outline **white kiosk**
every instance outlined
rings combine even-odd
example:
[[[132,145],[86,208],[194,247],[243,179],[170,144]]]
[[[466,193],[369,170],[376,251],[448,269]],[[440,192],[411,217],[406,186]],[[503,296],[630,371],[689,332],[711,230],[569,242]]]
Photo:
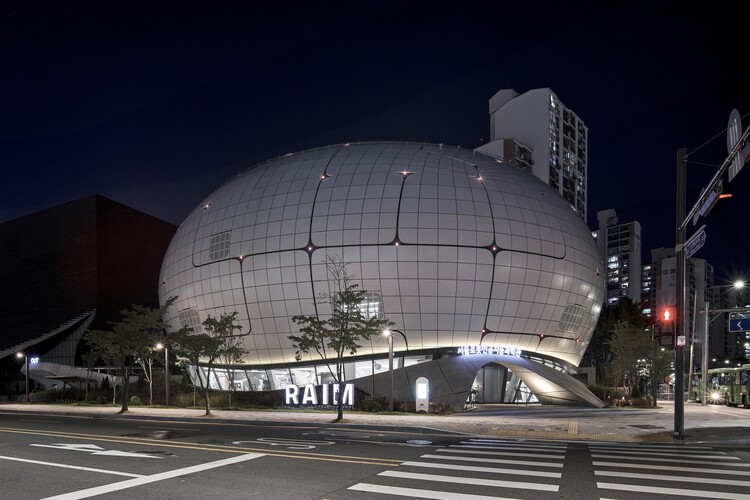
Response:
[[[416,381],[416,413],[429,413],[429,382],[427,378],[423,377],[419,377]]]

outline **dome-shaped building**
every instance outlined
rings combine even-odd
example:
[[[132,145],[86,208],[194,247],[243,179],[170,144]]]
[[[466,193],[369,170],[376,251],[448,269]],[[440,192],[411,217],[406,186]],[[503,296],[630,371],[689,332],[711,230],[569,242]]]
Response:
[[[296,314],[326,314],[325,306],[317,301],[331,284],[325,266],[328,255],[341,257],[367,297],[366,311],[387,317],[402,336],[395,337],[397,396],[408,400],[416,376],[430,377],[431,399],[454,403],[465,398],[473,386],[480,386],[486,399],[510,400],[509,390],[524,382],[541,401],[594,402],[579,382],[563,374],[577,367],[592,335],[605,294],[598,249],[584,221],[558,193],[527,172],[483,154],[444,145],[395,142],[340,144],[286,155],[246,169],[210,194],[183,222],[167,250],[161,273],[160,300],[179,297],[169,312],[170,329],[198,325],[208,317],[238,311],[248,355],[234,383],[245,390],[278,389],[287,384],[319,383],[331,378],[321,360],[312,356],[297,363],[289,336],[299,331],[291,319]],[[378,375],[387,370],[388,342],[375,336],[352,357],[346,376],[366,392],[383,393]],[[495,368],[475,380],[478,371],[489,363]],[[222,388],[228,379],[221,376],[209,383]]]

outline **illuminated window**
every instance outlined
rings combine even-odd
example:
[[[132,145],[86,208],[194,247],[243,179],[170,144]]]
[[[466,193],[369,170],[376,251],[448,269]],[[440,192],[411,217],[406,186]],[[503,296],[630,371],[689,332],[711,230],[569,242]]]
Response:
[[[585,307],[575,304],[568,303],[565,308],[563,315],[558,327],[560,331],[567,332],[572,332],[577,330],[583,323],[585,311]]]
[[[201,323],[200,316],[196,308],[190,308],[179,311],[179,321],[183,327],[192,327],[199,326]]]
[[[382,319],[384,316],[382,305],[382,298],[380,293],[374,292],[367,292],[364,296],[363,301],[359,304],[359,308],[362,314],[365,318],[370,318],[375,317]]]
[[[209,256],[210,260],[216,260],[223,259],[229,256],[231,240],[231,232],[224,232],[212,236],[210,241],[209,252]]]

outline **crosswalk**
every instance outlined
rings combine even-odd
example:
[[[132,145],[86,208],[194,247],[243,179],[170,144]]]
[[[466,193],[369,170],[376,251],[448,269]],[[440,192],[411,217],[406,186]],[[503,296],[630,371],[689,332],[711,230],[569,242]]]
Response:
[[[750,500],[750,464],[737,456],[706,446],[596,442],[570,444],[563,442],[514,439],[485,439],[477,438],[462,441],[454,445],[430,450],[415,460],[403,462],[399,467],[387,470],[349,487],[351,499],[420,498],[439,500],[537,500],[567,498],[600,500],[691,499]]]
[[[494,439],[471,439],[422,455],[419,460],[403,462],[397,470],[386,470],[365,482],[352,485],[349,490],[407,498],[426,498],[440,500],[498,500],[531,496],[535,498],[546,493],[549,498],[556,498],[567,448],[565,443],[532,442]]]
[[[590,443],[589,448],[596,478],[596,487],[600,491],[602,500],[632,498],[638,493],[638,498],[657,498],[662,495],[683,498],[696,498],[736,500],[750,500],[750,464],[737,457],[707,446],[657,445],[633,445],[610,443]]]

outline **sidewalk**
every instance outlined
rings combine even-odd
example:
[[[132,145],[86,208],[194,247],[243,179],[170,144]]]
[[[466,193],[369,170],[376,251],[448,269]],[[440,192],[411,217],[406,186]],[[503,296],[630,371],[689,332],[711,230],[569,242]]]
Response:
[[[170,408],[131,406],[126,414],[119,414],[119,406],[86,406],[7,403],[0,405],[0,412],[37,413],[49,413],[98,417],[188,420],[203,420],[251,423],[290,424],[346,428],[373,429],[418,433],[449,433],[475,436],[630,442],[658,442],[728,444],[750,447],[750,409],[711,405],[705,407],[694,403],[685,403],[684,420],[685,440],[674,440],[674,403],[661,401],[658,408],[620,408],[586,409],[570,407],[532,407],[500,405],[482,405],[467,412],[448,415],[402,414],[370,414],[344,412],[344,422],[334,423],[335,412],[267,411],[239,411],[213,410],[208,418],[201,409]]]

